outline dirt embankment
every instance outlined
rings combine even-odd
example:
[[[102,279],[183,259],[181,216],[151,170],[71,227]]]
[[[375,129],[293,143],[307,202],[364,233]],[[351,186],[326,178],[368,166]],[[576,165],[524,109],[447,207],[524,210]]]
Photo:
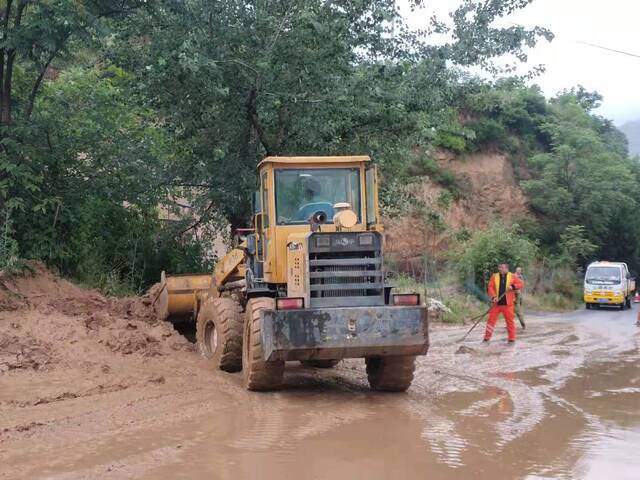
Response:
[[[156,322],[151,306],[151,294],[140,298],[106,298],[97,291],[83,289],[51,273],[42,264],[34,263],[30,265],[33,272],[18,276],[0,275],[0,386],[0,408],[4,404],[38,404],[124,388],[141,381],[159,379],[146,373],[144,365],[152,358],[155,363],[166,357],[193,350],[193,346],[164,322]]]
[[[471,232],[483,228],[498,218],[507,223],[530,214],[527,198],[518,183],[512,163],[506,155],[499,153],[477,153],[458,156],[447,152],[436,153],[436,162],[443,168],[455,174],[465,190],[463,198],[443,203],[444,188],[427,179],[413,187],[411,194],[429,210],[439,214],[443,223],[439,225],[430,224],[422,219],[407,217],[385,219],[386,233],[386,252],[397,260],[406,261],[422,253],[436,254],[446,251],[450,245],[452,237],[457,233],[465,230]]]

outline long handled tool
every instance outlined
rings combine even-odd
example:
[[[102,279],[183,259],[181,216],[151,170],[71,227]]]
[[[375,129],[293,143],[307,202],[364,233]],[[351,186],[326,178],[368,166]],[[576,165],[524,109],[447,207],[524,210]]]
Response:
[[[476,321],[463,337],[459,340],[458,339],[458,343],[460,343],[466,339],[467,337],[474,329],[478,324],[491,310],[494,306],[496,304],[506,295],[507,291],[505,288],[505,292],[497,299],[495,303],[492,303],[492,304],[489,309],[480,315],[477,316],[472,318],[471,321]]]

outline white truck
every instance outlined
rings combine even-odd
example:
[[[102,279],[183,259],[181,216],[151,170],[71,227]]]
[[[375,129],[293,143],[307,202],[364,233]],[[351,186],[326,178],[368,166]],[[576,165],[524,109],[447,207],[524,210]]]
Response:
[[[618,262],[598,261],[590,264],[586,271],[584,282],[584,301],[587,309],[594,308],[600,305],[607,305],[616,306],[622,310],[631,307],[631,302],[635,289],[635,279],[631,276],[626,263]]]

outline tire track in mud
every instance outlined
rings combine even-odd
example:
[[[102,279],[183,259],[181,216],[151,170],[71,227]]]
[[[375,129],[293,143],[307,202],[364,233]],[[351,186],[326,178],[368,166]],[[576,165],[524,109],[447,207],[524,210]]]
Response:
[[[268,450],[277,446],[285,455],[290,450],[283,439],[287,437],[287,429],[285,417],[281,401],[277,398],[270,402],[265,402],[261,394],[257,395],[250,395],[246,411],[245,418],[242,419],[245,427],[240,437],[231,442],[231,447],[239,449],[253,451]]]

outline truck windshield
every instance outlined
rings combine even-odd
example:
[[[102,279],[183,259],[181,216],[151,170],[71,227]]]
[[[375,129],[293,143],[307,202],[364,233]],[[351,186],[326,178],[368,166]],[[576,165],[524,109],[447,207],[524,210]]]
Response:
[[[606,267],[592,267],[588,268],[585,280],[589,284],[595,284],[608,285],[619,284],[621,280],[621,272],[619,267]]]
[[[344,202],[348,202],[360,221],[361,220],[360,191],[360,169],[335,168],[331,169],[279,169],[275,171],[276,216],[278,225],[306,224],[309,218],[314,212],[323,211],[327,217],[326,223],[332,223],[334,212],[333,204]]]

